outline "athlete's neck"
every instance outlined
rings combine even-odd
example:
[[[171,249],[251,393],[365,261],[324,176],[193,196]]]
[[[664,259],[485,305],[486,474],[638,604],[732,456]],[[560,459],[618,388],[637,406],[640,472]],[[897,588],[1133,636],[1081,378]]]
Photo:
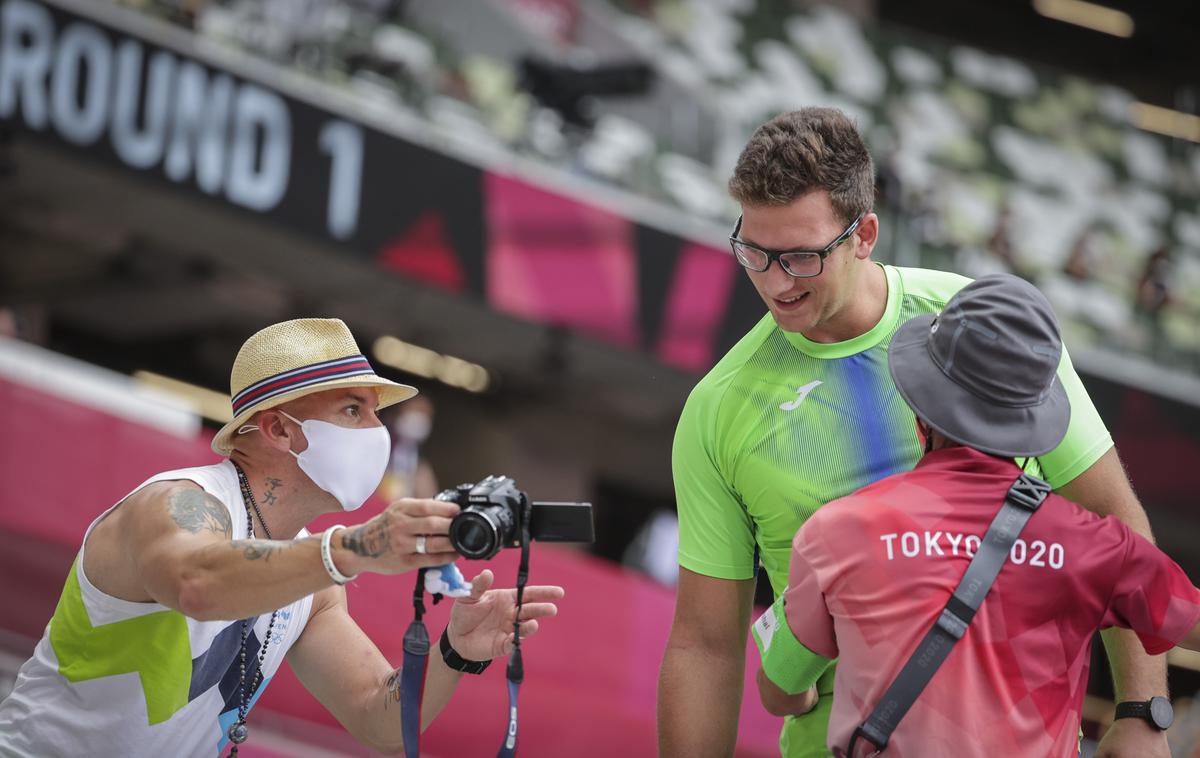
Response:
[[[888,296],[887,278],[883,267],[869,260],[863,261],[864,268],[844,307],[833,316],[804,333],[804,337],[814,343],[829,344],[847,341],[865,334],[878,324],[886,311]]]

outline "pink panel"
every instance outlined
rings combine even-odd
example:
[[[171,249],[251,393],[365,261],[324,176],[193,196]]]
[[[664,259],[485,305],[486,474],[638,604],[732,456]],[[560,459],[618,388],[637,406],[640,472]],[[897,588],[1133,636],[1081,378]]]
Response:
[[[77,545],[87,525],[94,517],[154,473],[175,468],[207,464],[219,460],[209,447],[210,433],[193,439],[183,439],[114,417],[20,385],[0,380],[0,440],[0,526],[57,542]]]
[[[667,299],[662,325],[657,346],[657,355],[663,362],[695,372],[703,371],[712,365],[713,349],[729,299],[738,267],[729,254],[712,248],[691,244],[683,249]]]
[[[486,293],[491,304],[499,310],[531,320],[571,327],[606,341],[630,348],[638,347],[636,256],[631,223],[615,215],[550,193],[520,181],[488,173],[485,177],[485,199],[489,238]]]

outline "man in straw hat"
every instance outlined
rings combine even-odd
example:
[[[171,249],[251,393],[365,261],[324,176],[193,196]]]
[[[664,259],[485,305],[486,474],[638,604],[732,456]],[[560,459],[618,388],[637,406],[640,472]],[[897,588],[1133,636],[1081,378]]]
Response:
[[[321,513],[356,510],[377,487],[389,459],[389,437],[376,412],[415,395],[416,389],[377,376],[340,319],[301,319],[273,325],[247,339],[234,363],[230,382],[234,417],[213,439],[213,450],[229,457],[218,464],[157,474],[101,515],[89,526],[54,615],[32,658],[22,667],[12,694],[0,707],[0,755],[59,756],[100,755],[213,755],[246,739],[246,714],[286,656],[301,682],[358,740],[380,751],[398,751],[401,743],[396,672],[348,614],[343,584],[361,572],[397,574],[454,560],[446,534],[457,505],[429,499],[399,499],[366,523],[311,535],[303,528]],[[420,708],[423,728],[444,708],[464,670],[511,651],[515,591],[490,589],[493,574],[486,570],[473,579],[470,596],[455,601],[439,654],[431,655]],[[526,587],[521,636],[535,633],[539,619],[554,615],[561,587]]]
[[[976,552],[1024,464],[1058,446],[1071,417],[1068,396],[1056,375],[1062,351],[1057,322],[1048,302],[1034,286],[1012,275],[993,275],[969,284],[950,300],[942,314],[917,316],[902,325],[889,347],[888,364],[898,390],[916,416],[927,451],[914,470],[888,477],[827,505],[809,519],[794,538],[788,589],[754,626],[776,707],[789,708],[784,692],[798,693],[791,706],[803,710],[808,689],[833,657],[838,659],[827,746],[844,756],[856,728],[870,715],[946,605]],[[891,734],[883,756],[961,757],[972,756],[1075,756],[1094,633],[1103,626],[1134,630],[1148,654],[1161,654],[1176,644],[1200,649],[1200,592],[1172,560],[1117,519],[1099,517],[1056,494],[1049,494],[1024,525],[973,618],[966,612],[966,630]],[[1142,704],[1126,704],[1116,715],[1144,719],[1160,730],[1170,724],[1170,702],[1158,696]],[[859,737],[854,756],[871,755],[877,748]]]

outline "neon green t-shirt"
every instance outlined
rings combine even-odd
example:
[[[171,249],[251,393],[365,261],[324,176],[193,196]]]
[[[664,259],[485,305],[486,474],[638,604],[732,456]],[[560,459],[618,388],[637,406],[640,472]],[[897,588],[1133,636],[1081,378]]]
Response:
[[[888,372],[887,349],[898,326],[916,315],[941,311],[946,302],[971,280],[946,272],[884,266],[889,293],[880,323],[864,334],[842,343],[820,344],[778,328],[769,313],[693,388],[678,423],[673,448],[673,472],[679,518],[679,565],[698,574],[741,581],[755,577],[757,554],[777,594],[786,586],[792,539],[800,527],[819,507],[880,479],[913,468],[922,453],[913,415],[896,389]],[[1064,442],[1030,468],[1058,488],[1076,478],[1112,447],[1112,440],[1064,350],[1058,373],[1073,410]],[[822,700],[811,714],[785,720],[780,749],[787,758],[826,757],[825,738],[834,674],[832,665],[817,684]]]

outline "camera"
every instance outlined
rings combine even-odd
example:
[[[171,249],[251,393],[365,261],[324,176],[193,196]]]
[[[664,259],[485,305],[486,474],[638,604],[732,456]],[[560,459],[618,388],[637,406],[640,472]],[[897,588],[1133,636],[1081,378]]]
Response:
[[[439,493],[435,499],[457,503],[461,510],[451,523],[449,537],[452,547],[465,558],[485,560],[494,556],[503,548],[521,548],[523,520],[527,518],[530,540],[553,542],[594,542],[591,504],[568,502],[535,502],[529,500],[526,493],[517,488],[515,481],[510,477],[491,475],[476,484],[463,484]]]

